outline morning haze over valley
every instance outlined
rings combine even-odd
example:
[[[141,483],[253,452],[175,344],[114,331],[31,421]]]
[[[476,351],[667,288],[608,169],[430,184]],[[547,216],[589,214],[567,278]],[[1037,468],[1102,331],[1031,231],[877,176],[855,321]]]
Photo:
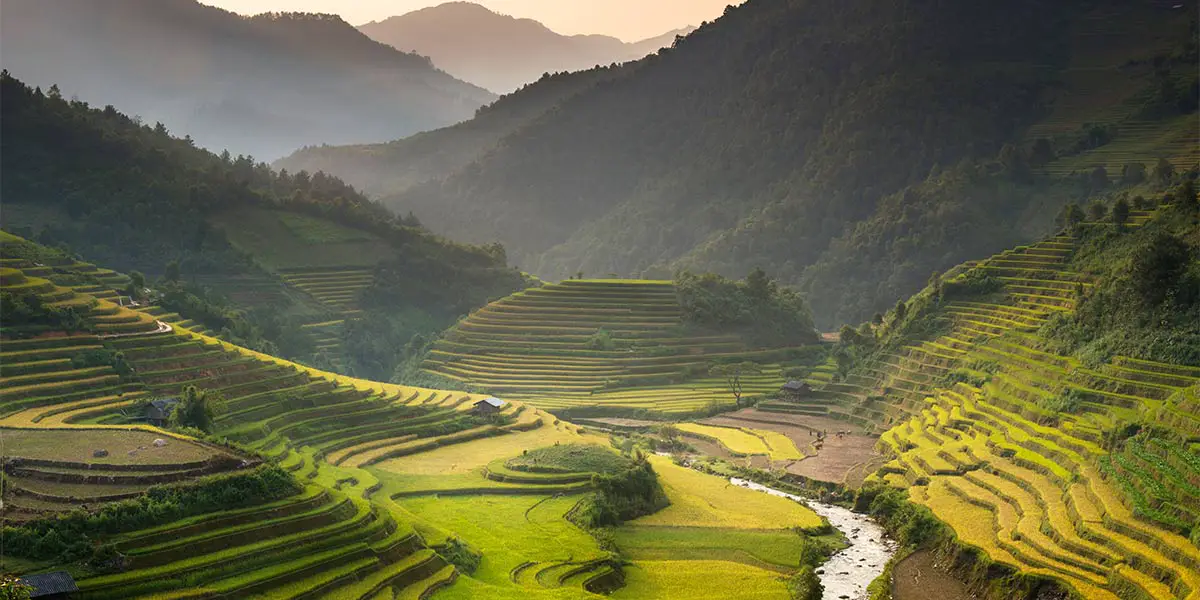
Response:
[[[1200,4],[1195,0],[928,1],[694,0],[485,0],[441,3],[436,0],[2,0],[0,25],[0,599],[621,600],[1200,600]]]

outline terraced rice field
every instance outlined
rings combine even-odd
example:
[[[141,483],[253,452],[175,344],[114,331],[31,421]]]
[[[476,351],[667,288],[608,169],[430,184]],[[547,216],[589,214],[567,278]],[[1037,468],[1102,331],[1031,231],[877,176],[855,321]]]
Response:
[[[1185,443],[1199,434],[1193,400],[1200,381],[1200,369],[1117,357],[1109,364],[1093,369],[1071,358],[1039,351],[1032,330],[1054,311],[1072,310],[1076,295],[1089,287],[1086,277],[1065,269],[1071,238],[1059,237],[1028,248],[1005,253],[977,265],[1003,280],[1008,296],[1003,304],[949,303],[944,311],[953,322],[952,333],[889,358],[859,380],[886,399],[874,422],[890,423],[879,444],[892,458],[874,478],[909,489],[911,496],[953,527],[961,541],[985,551],[994,561],[1060,581],[1089,599],[1131,598],[1184,599],[1200,597],[1200,550],[1182,535],[1198,522],[1197,460]],[[1140,436],[1126,443],[1120,453],[1108,455],[1102,434],[1119,422],[1139,420],[1144,415],[1164,415],[1158,422],[1175,430],[1177,438]],[[979,364],[992,364],[989,372],[975,372],[985,384],[943,383],[949,370]],[[1079,400],[1075,410],[1049,410],[1057,398],[1068,393]]]
[[[370,598],[405,594],[419,597],[454,580],[453,572],[398,515],[404,512],[389,499],[369,500],[384,484],[354,461],[368,451],[404,449],[402,456],[449,450],[476,439],[492,443],[543,427],[565,440],[575,429],[518,402],[509,402],[507,423],[486,423],[468,412],[476,396],[367,382],[320,371],[243,349],[203,334],[203,328],[160,328],[157,320],[178,318],[151,308],[144,312],[129,311],[131,323],[150,323],[150,329],[114,334],[43,335],[27,339],[0,341],[0,378],[6,383],[0,403],[0,438],[8,460],[3,515],[12,523],[67,509],[98,509],[106,503],[142,494],[150,485],[197,479],[223,470],[245,468],[244,458],[140,423],[131,408],[135,398],[176,395],[187,385],[218,391],[225,399],[217,417],[217,433],[264,453],[308,485],[298,497],[261,506],[206,514],[147,530],[125,532],[113,540],[132,562],[122,574],[80,576],[80,598],[252,596],[269,590],[273,597]],[[40,266],[6,259],[2,281],[5,289],[28,289],[87,307],[108,306],[95,296],[27,275],[25,268],[41,274]],[[71,359],[95,351],[121,354],[134,371],[122,377],[110,366],[75,368]],[[108,322],[106,313],[84,313],[89,327]],[[106,457],[93,456],[94,450],[107,450]],[[336,455],[345,466],[327,462]],[[543,494],[560,491],[552,485]]]
[[[588,405],[646,408],[663,412],[691,412],[713,403],[728,404],[734,400],[723,380],[707,377],[707,364],[721,357],[765,358],[772,353],[751,351],[737,336],[706,334],[688,331],[680,322],[680,310],[673,285],[667,281],[600,280],[572,280],[527,290],[481,308],[459,324],[435,345],[422,367],[432,372],[469,383],[552,410]],[[783,381],[777,369],[746,378],[747,394],[774,391]]]
[[[322,306],[335,313],[345,316],[353,316],[361,313],[359,302],[360,294],[375,280],[372,269],[360,267],[329,267],[327,268],[295,268],[281,269],[279,273],[284,282],[290,286],[310,296]]]
[[[688,423],[682,423],[675,426],[687,436],[692,436],[711,441],[716,441],[736,456],[763,455],[774,461],[800,460],[805,456],[788,437],[773,431],[739,427],[728,427]]]
[[[1090,151],[1052,161],[1043,168],[1044,173],[1056,175],[1090,172],[1096,166],[1104,166],[1111,177],[1119,174],[1126,163],[1139,162],[1151,168],[1159,157],[1165,157],[1181,171],[1196,166],[1200,157],[1200,131],[1194,116],[1162,121],[1142,121],[1137,114],[1142,94],[1153,82],[1153,67],[1148,63],[1135,66],[1128,63],[1128,56],[1150,56],[1171,51],[1172,40],[1185,36],[1186,20],[1150,3],[1121,3],[1096,6],[1088,17],[1079,21],[1070,37],[1071,61],[1064,73],[1064,80],[1050,100],[1051,113],[1026,133],[1026,141],[1031,144],[1035,139],[1078,135],[1085,126],[1092,124],[1116,127],[1116,139],[1110,143]]]

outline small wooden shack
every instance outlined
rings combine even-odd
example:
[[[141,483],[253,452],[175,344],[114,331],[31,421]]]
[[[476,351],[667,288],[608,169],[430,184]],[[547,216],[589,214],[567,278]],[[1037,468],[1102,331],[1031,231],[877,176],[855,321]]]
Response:
[[[155,426],[162,427],[167,425],[171,415],[179,401],[177,398],[158,398],[151,401],[149,405],[146,409],[146,421],[150,424]]]
[[[71,593],[79,591],[72,576],[67,571],[57,571],[49,573],[22,576],[18,580],[32,588],[30,597],[34,599],[51,600],[59,600],[69,598]]]
[[[507,403],[502,400],[494,397],[490,397],[479,401],[474,404],[472,411],[477,414],[482,415],[494,415],[499,413]]]
[[[779,392],[779,398],[788,401],[801,401],[810,396],[812,389],[808,383],[797,380],[790,380],[783,385]]]

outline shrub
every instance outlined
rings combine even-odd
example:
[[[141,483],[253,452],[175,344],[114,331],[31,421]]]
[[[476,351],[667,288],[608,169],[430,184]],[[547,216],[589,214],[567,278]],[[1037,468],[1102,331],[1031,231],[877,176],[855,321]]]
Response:
[[[652,467],[645,457],[639,454],[635,460],[634,466],[621,472],[609,475],[603,474],[594,475],[592,481],[598,492],[580,504],[580,509],[571,516],[583,526],[589,528],[616,526],[625,521],[655,512],[670,504]]]
[[[299,493],[304,488],[288,473],[276,465],[265,465],[253,470],[211,477],[185,483],[151,487],[145,494],[136,498],[106,505],[96,512],[75,511],[56,518],[30,522],[18,527],[5,527],[3,531],[7,550],[15,556],[37,560],[52,560],[56,562],[103,561],[108,550],[94,544],[112,535],[161,525],[184,518],[209,512],[235,509],[269,502]]]
[[[443,545],[436,548],[437,554],[463,574],[470,575],[477,570],[482,560],[482,556],[474,552],[467,544],[456,537],[452,537]]]
[[[589,337],[584,346],[591,350],[596,350],[609,351],[615,349],[615,343],[609,331],[601,328]]]
[[[824,589],[819,577],[816,573],[814,567],[806,564],[799,569],[788,581],[788,590],[793,600],[822,600],[824,593]]]

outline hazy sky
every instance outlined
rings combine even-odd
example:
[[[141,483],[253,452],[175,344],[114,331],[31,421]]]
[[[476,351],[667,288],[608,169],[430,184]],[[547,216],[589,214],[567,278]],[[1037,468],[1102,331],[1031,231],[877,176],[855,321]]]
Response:
[[[536,19],[556,31],[567,34],[600,33],[634,41],[658,35],[667,31],[717,18],[728,4],[739,4],[742,0],[473,0],[499,13]],[[199,0],[205,3],[243,14],[282,11],[336,13],[352,24],[357,25],[440,4],[446,0]]]

